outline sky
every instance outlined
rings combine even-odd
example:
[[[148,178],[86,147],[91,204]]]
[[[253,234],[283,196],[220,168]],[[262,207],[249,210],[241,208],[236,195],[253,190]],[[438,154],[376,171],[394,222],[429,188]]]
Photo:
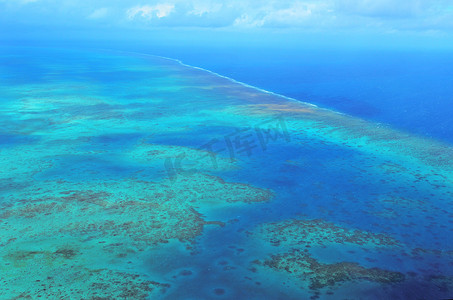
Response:
[[[307,1],[291,0],[159,0],[140,1],[125,0],[0,0],[0,36],[36,32],[47,33],[69,29],[81,32],[104,31],[108,33],[130,31],[128,32],[199,30],[243,32],[250,32],[319,33],[329,36],[355,34],[363,35],[372,34],[391,37],[404,35],[408,37],[418,36],[453,40],[453,1],[449,0],[311,0]]]

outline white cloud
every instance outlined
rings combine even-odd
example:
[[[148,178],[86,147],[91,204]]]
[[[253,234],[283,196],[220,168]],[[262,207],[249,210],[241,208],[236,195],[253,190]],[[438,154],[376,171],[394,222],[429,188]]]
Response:
[[[368,29],[373,28],[383,32],[407,30],[419,31],[440,30],[453,33],[453,7],[452,0],[290,0],[137,0],[19,0],[0,0],[0,22],[35,24],[72,24],[83,25],[83,21],[100,20],[113,26],[142,26],[191,27],[238,27],[306,28],[331,30]],[[127,21],[141,21],[145,24],[126,25]]]
[[[100,8],[95,10],[86,18],[91,19],[100,19],[106,17],[108,13],[108,8]]]
[[[423,13],[429,6],[433,4],[432,2],[424,0],[405,0],[401,1],[389,0],[343,0],[341,1],[336,1],[336,9],[343,12],[373,17],[381,17],[385,18],[400,17],[408,17]]]
[[[246,14],[244,14],[234,20],[233,25],[233,26],[238,27],[262,27],[264,24],[264,20],[262,19],[256,19]]]
[[[285,5],[281,3],[277,7],[273,6],[264,6],[250,10],[254,14],[243,14],[234,20],[234,26],[241,27],[241,26],[252,27],[282,27],[305,26],[315,21],[315,19],[324,14],[327,16],[332,12],[328,5],[310,2],[294,2],[289,5]]]
[[[129,19],[134,19],[137,17],[141,17],[146,19],[150,19],[156,17],[160,19],[169,16],[174,10],[175,6],[176,5],[167,3],[152,5],[136,6],[128,9],[126,13]]]
[[[219,12],[222,8],[224,4],[219,3],[207,2],[195,2],[192,4],[193,8],[193,9],[186,14],[190,15],[203,16],[203,15],[213,13]]]
[[[317,9],[315,4],[307,4],[298,2],[293,5],[285,9],[271,10],[269,12],[264,18],[264,24],[284,24],[288,25],[291,24],[296,25],[302,23],[313,14],[313,9]]]

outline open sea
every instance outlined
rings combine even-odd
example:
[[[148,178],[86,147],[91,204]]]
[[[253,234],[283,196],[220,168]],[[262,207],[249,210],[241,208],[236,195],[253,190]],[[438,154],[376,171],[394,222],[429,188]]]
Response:
[[[453,57],[447,53],[335,51],[282,52],[272,57],[272,52],[177,49],[129,49],[125,51],[0,46],[0,299],[425,299],[447,299],[453,297],[453,124]]]
[[[302,46],[295,49],[281,48],[270,48],[242,47],[225,49],[212,46],[186,48],[182,47],[135,47],[138,51],[176,58],[187,64],[204,68],[245,83],[292,98],[376,122],[388,124],[401,130],[453,143],[453,57],[450,50],[386,49],[382,50],[362,49],[306,49]]]

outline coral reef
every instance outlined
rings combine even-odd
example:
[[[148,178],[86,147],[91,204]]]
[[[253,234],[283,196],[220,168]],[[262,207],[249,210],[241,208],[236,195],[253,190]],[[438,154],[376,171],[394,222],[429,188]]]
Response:
[[[2,290],[3,297],[10,298],[18,296],[25,298],[29,295],[47,298],[59,297],[64,298],[74,294],[76,298],[142,299],[163,285],[150,281],[143,275],[122,271],[131,263],[136,266],[143,258],[142,253],[157,245],[175,240],[191,242],[200,235],[205,225],[225,225],[221,222],[207,221],[193,208],[206,202],[229,203],[266,201],[272,196],[272,192],[242,184],[226,182],[217,177],[201,174],[193,174],[189,176],[179,176],[175,182],[166,181],[157,183],[133,180],[89,182],[83,184],[67,182],[44,182],[25,188],[19,193],[10,195],[3,204],[0,216],[0,227],[2,254],[0,258],[0,276],[2,285],[9,288]]]
[[[64,263],[60,260],[68,260],[71,258],[59,257],[57,254],[41,253],[28,253],[26,256],[14,257],[15,267],[9,269],[7,277],[1,276],[0,281],[2,288],[0,292],[1,299],[34,299],[38,298],[49,299],[148,299],[151,294],[156,295],[163,293],[171,285],[163,284],[149,280],[143,275],[105,269],[91,269],[79,266],[70,263]],[[33,261],[32,265],[27,261]],[[18,268],[17,264],[22,264]],[[37,271],[38,267],[41,271]]]
[[[332,249],[334,254],[338,252],[338,247],[350,246],[357,246],[366,251],[384,249],[396,250],[401,246],[400,242],[389,236],[381,234],[345,227],[319,219],[291,219],[274,223],[267,223],[257,226],[253,232],[249,232],[249,236],[253,237],[258,243],[264,242],[272,246],[266,257],[253,262],[257,269],[265,272],[270,269],[274,270],[286,277],[289,276],[294,283],[302,289],[309,288],[314,294],[314,298],[318,297],[321,289],[328,287],[336,288],[343,283],[351,283],[359,281],[365,281],[384,284],[398,283],[405,280],[405,274],[375,267],[370,268],[353,261],[345,260],[340,255],[336,258],[332,255],[327,262],[315,255],[315,248],[323,248]]]
[[[380,283],[395,283],[404,281],[405,275],[399,272],[394,272],[377,268],[366,268],[356,263],[348,262],[344,262],[329,264],[319,262],[308,254],[298,250],[294,250],[288,253],[275,255],[263,262],[258,261],[254,263],[273,269],[277,271],[282,271],[287,273],[299,280],[308,281],[310,290],[318,290],[330,286],[334,286],[348,281],[363,280]]]
[[[132,149],[127,155],[136,160],[142,163],[154,163],[159,162],[162,166],[162,162],[167,159],[173,160],[176,165],[176,160],[180,159],[180,166],[173,166],[176,167],[180,167],[183,171],[190,170],[202,171],[211,170],[229,170],[237,168],[233,161],[229,158],[224,157],[214,152],[206,150],[180,146],[172,145],[151,144],[149,143],[142,142]]]
[[[343,227],[334,224],[320,219],[304,220],[298,220],[294,219],[276,223],[268,223],[260,226],[251,235],[256,235],[275,246],[283,245],[288,246],[325,246],[331,244],[349,244],[378,247],[382,246],[386,247],[391,246],[396,246],[400,243],[393,238],[384,234],[378,234],[360,230]]]

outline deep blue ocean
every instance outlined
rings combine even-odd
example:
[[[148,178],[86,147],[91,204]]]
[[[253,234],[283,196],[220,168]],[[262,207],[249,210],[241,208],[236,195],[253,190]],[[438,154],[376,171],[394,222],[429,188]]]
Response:
[[[244,47],[228,49],[214,46],[194,47],[171,47],[149,46],[129,49],[178,59],[187,64],[203,68],[248,84],[292,98],[369,120],[390,125],[395,128],[453,144],[453,56],[449,51],[433,50],[376,50],[364,49],[360,50],[318,49],[288,49],[275,47],[251,48]]]

